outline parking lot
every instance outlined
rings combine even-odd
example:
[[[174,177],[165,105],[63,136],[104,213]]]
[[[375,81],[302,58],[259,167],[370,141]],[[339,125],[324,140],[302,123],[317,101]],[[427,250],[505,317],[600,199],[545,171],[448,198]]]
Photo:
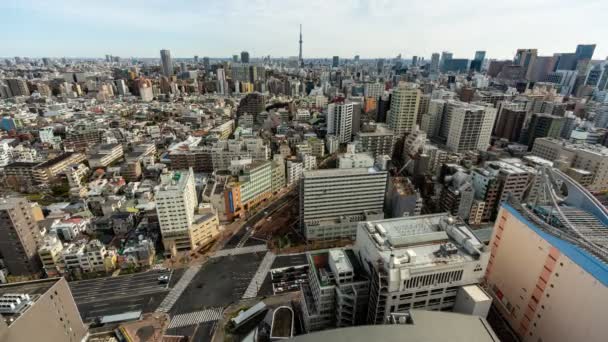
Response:
[[[96,317],[140,310],[144,312],[153,312],[167,294],[170,288],[178,279],[183,271],[152,271],[113,277],[107,277],[73,282],[69,283],[75,301],[85,322],[93,321]],[[169,277],[168,283],[161,284],[157,278],[164,275]]]

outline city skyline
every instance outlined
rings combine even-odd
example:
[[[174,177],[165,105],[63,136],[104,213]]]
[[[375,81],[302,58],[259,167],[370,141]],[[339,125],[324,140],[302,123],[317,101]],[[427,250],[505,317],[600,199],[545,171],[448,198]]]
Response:
[[[102,57],[106,54],[124,57],[157,58],[160,48],[170,49],[175,59],[194,56],[227,57],[244,50],[249,52],[253,58],[270,55],[274,57],[298,56],[299,25],[303,24],[303,58],[330,58],[335,55],[351,58],[356,55],[366,58],[387,58],[401,54],[405,58],[416,56],[429,58],[433,52],[451,51],[455,57],[472,59],[476,50],[487,50],[487,58],[511,59],[518,48],[537,48],[540,55],[551,55],[557,52],[570,52],[576,44],[600,42],[595,53],[595,59],[604,59],[608,54],[608,48],[600,43],[608,32],[608,28],[595,26],[582,34],[575,27],[584,29],[589,23],[602,21],[601,14],[608,10],[608,4],[595,1],[573,4],[563,1],[517,1],[502,5],[475,1],[453,7],[432,2],[404,4],[394,1],[352,1],[346,4],[330,4],[320,1],[311,1],[306,4],[265,1],[212,1],[201,4],[189,0],[172,9],[159,1],[135,1],[127,3],[108,1],[102,4],[80,3],[73,0],[63,0],[61,6],[34,0],[0,3],[0,19],[8,26],[21,27],[21,33],[4,39],[3,57],[18,56],[43,57]],[[542,29],[529,29],[534,22],[542,23]],[[493,15],[478,16],[480,9]],[[344,24],[352,23],[345,32]]]

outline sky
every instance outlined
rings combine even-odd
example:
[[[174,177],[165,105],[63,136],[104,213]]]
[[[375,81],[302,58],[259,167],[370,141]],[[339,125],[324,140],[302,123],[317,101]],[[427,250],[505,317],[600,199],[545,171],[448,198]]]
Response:
[[[417,0],[148,0],[0,0],[0,28],[3,33],[0,43],[0,56],[59,57],[102,57],[108,54],[124,57],[158,57],[160,48],[170,49],[173,57],[227,57],[245,50],[253,57],[267,56],[280,57],[298,56],[298,25],[303,24],[303,57],[329,57],[337,55],[347,59],[359,54],[363,58],[393,57],[401,54],[405,59],[415,55],[429,58],[432,52],[452,51],[455,58],[473,58],[475,50],[487,50],[486,58],[513,58],[517,48],[537,48],[540,55],[551,55],[555,52],[573,52],[577,44],[597,43],[594,59],[605,59],[608,54],[608,0]]]

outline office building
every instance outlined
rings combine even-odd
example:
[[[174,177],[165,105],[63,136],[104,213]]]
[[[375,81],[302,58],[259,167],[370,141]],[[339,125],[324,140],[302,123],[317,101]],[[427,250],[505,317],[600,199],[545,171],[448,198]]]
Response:
[[[531,151],[537,138],[542,138],[546,137],[555,138],[559,137],[565,121],[565,118],[556,115],[540,113],[534,113],[531,118],[528,127],[528,140],[527,138],[528,151]]]
[[[382,324],[391,313],[406,313],[413,309],[438,310],[450,310],[454,307],[459,289],[464,286],[478,284],[482,281],[490,254],[489,249],[477,238],[469,227],[447,214],[433,214],[427,215],[360,222],[354,250],[370,279],[370,287],[367,320],[367,324]]]
[[[500,340],[488,322],[483,317],[446,312],[419,310],[412,310],[406,314],[396,314],[387,316],[386,324],[378,325],[369,325],[350,327],[345,327],[315,332],[296,336],[293,341],[298,342],[337,341],[365,342],[372,341],[395,342],[401,342],[405,339],[415,341],[438,342],[448,341],[453,342],[468,342],[472,341],[485,342],[495,342]]]
[[[333,56],[332,63],[332,67],[336,68],[339,67],[339,56]]]
[[[575,54],[577,58],[577,62],[583,60],[591,60],[593,56],[596,46],[596,44],[580,44],[576,46]]]
[[[241,63],[249,63],[249,53],[246,51],[242,51],[240,55],[241,57]]]
[[[173,75],[173,64],[170,52],[170,51],[165,49],[160,51],[161,59],[161,64],[162,72],[164,76],[168,77]]]
[[[41,270],[41,266],[37,254],[38,245],[41,244],[41,234],[36,221],[33,217],[31,204],[24,198],[0,198],[0,240],[0,253],[7,268],[10,274],[18,276],[23,275],[33,275],[38,274]]]
[[[453,57],[453,53],[445,51],[444,50],[441,54],[441,57],[439,66],[440,70],[443,70],[443,65],[444,65],[446,61],[451,60]]]
[[[417,121],[418,109],[421,95],[420,91],[415,84],[407,83],[400,83],[393,91],[391,97],[390,110],[387,114],[387,121],[388,127],[392,129],[397,136],[403,136],[413,131]]]
[[[228,85],[226,79],[225,71],[223,68],[219,68],[216,70],[217,76],[217,85],[216,89],[219,94],[223,95],[227,95],[228,93]]]
[[[354,238],[356,234],[356,222],[364,220],[366,215],[383,216],[384,199],[387,179],[387,172],[377,170],[373,168],[356,168],[354,169],[331,169],[304,171],[300,183],[300,220],[304,235],[309,240],[322,240],[342,238]]]
[[[332,103],[328,105],[327,112],[327,133],[336,136],[338,139],[339,143],[349,143],[352,139],[353,119],[354,109],[354,105],[351,101],[346,103]]]
[[[255,206],[262,201],[268,199],[272,194],[272,165],[270,161],[255,161],[245,167],[239,174],[239,181],[241,189],[241,201],[245,209],[249,209]]]
[[[541,196],[542,201],[511,202],[503,203],[496,220],[490,245],[491,253],[485,277],[488,289],[493,298],[496,307],[522,341],[604,341],[608,330],[603,318],[608,304],[608,252],[606,248],[608,239],[608,212],[604,206],[572,179],[560,171],[546,167],[542,171],[550,177],[541,185],[546,196]],[[556,195],[552,190],[551,178],[567,188],[567,195]]]
[[[526,79],[530,81],[532,68],[535,63],[538,53],[537,49],[518,49],[515,56],[514,60],[514,64],[522,67],[523,71],[523,75]]]
[[[490,145],[491,134],[496,114],[496,109],[489,106],[484,106],[474,105],[462,102],[451,101],[447,104],[446,113],[446,117],[450,119],[447,123],[447,147],[454,152],[460,152],[480,150],[485,151]]]
[[[431,73],[438,73],[439,71],[440,56],[439,53],[433,53],[431,57],[430,70]]]
[[[167,253],[174,254],[180,251],[190,250],[195,248],[196,242],[193,238],[193,224],[195,220],[195,209],[198,203],[193,170],[189,168],[189,171],[172,171],[161,174],[160,185],[159,189],[155,195],[157,214],[164,246]]]
[[[10,342],[51,341],[71,341],[75,342],[87,340],[88,330],[83,322],[67,282],[63,277],[23,282],[0,286],[0,340]]]
[[[465,73],[468,71],[469,65],[469,60],[467,59],[455,59],[451,58],[444,61],[441,70],[446,73],[450,72],[457,73]]]

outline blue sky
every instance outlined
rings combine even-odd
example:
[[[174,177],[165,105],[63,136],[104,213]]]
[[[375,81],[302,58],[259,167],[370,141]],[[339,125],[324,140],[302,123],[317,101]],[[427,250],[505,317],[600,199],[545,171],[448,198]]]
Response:
[[[226,57],[246,49],[253,56],[296,56],[298,49],[298,25],[303,23],[304,57],[328,57],[335,55],[352,58],[356,53],[365,58],[419,55],[430,59],[430,53],[444,50],[453,51],[455,58],[471,58],[476,50],[486,50],[488,58],[511,58],[517,48],[538,48],[541,55],[573,51],[577,43],[597,43],[594,59],[604,59],[608,54],[608,26],[605,15],[608,11],[608,0],[515,0],[503,1],[481,0],[298,0],[37,0],[0,0],[0,28],[4,34],[0,41],[0,56],[72,56],[100,57],[109,54],[125,57],[158,57],[160,48],[169,48],[176,57],[206,56]]]

